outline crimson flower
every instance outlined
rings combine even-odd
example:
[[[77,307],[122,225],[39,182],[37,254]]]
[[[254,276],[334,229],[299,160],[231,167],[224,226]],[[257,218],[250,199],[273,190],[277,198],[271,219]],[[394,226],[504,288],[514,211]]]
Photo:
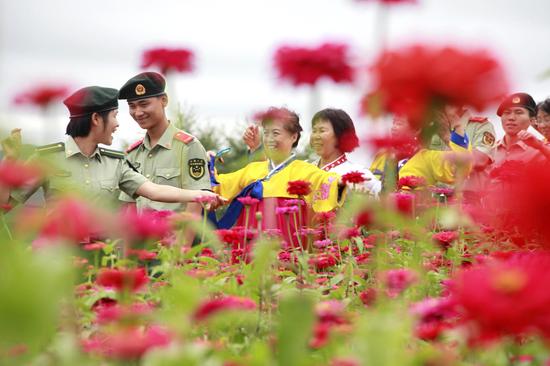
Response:
[[[271,107],[266,110],[260,111],[255,113],[252,117],[253,120],[260,123],[264,121],[275,121],[273,120],[287,121],[292,118],[292,113],[286,108]]]
[[[372,224],[373,220],[373,212],[369,210],[365,210],[360,212],[359,212],[355,218],[355,226],[360,227],[362,226],[367,227]]]
[[[364,177],[364,173],[357,171],[352,171],[342,175],[342,182],[346,184],[348,183],[353,184],[358,184],[362,183],[367,179]]]
[[[401,190],[401,188],[406,187],[413,189],[422,187],[426,186],[426,181],[423,177],[413,176],[404,176],[406,177],[401,177],[398,182],[398,186]]]
[[[100,270],[96,280],[98,285],[108,288],[112,288],[118,291],[128,290],[134,292],[138,290],[148,283],[149,280],[144,268],[128,269],[119,269],[105,268]]]
[[[327,224],[336,217],[336,213],[332,211],[325,211],[327,212],[322,212],[316,213],[315,218],[316,221],[320,223],[325,225]]]
[[[246,206],[251,206],[255,204],[259,203],[259,199],[254,198],[249,196],[244,196],[246,197],[240,197],[236,199],[241,203]]]
[[[115,328],[115,331],[107,333],[100,332],[95,334],[89,339],[82,342],[83,348],[86,352],[99,354],[109,358],[125,360],[132,360],[141,358],[147,352],[151,349],[166,346],[171,342],[171,336],[167,331],[159,326],[150,326],[146,328],[137,327],[121,328]]]
[[[311,182],[307,181],[299,180],[295,180],[297,181],[288,181],[287,192],[292,195],[305,196],[306,196],[311,193]]]
[[[337,263],[337,258],[333,255],[326,253],[321,253],[315,256],[314,256],[309,259],[309,263],[314,266],[317,270],[321,270],[329,268],[335,266]]]
[[[191,50],[183,48],[169,49],[171,48],[155,48],[144,51],[142,58],[141,68],[157,67],[162,72],[160,73],[166,74],[171,71],[174,71],[182,73],[191,72],[193,69],[194,54]]]
[[[169,211],[163,211],[145,210],[139,213],[134,207],[130,207],[121,211],[119,217],[119,224],[125,235],[131,239],[137,241],[142,241],[150,239],[160,239],[171,234],[171,227],[168,218],[173,213]]]
[[[407,116],[412,126],[416,129],[422,127],[430,113],[430,108],[435,104],[467,105],[481,111],[487,108],[492,104],[500,102],[508,93],[508,87],[503,69],[498,61],[485,50],[469,51],[450,46],[444,47],[436,47],[418,44],[394,51],[386,51],[382,53],[371,68],[375,81],[375,87],[373,93],[378,95],[383,109],[388,112]]]
[[[401,269],[387,270],[383,275],[384,282],[387,288],[387,292],[389,297],[395,297],[401,293],[417,280],[417,276],[416,273],[408,269]]]
[[[462,317],[471,323],[470,334],[471,340],[483,342],[507,335],[519,335],[529,332],[539,332],[550,339],[550,293],[547,288],[550,281],[550,253],[546,251],[535,251],[533,252],[517,252],[508,259],[488,261],[481,265],[472,266],[458,272],[454,277],[454,281],[451,287],[451,295],[460,307]]]
[[[17,161],[7,160],[0,161],[0,185],[13,189],[14,188],[19,188],[37,183],[43,176],[42,170],[38,166],[30,164],[25,164]]]
[[[408,3],[417,3],[417,0],[354,0],[357,2],[378,2],[386,5],[390,5]]]
[[[432,238],[434,242],[440,246],[445,249],[452,245],[452,241],[453,243],[457,238],[458,240],[458,233],[455,231],[442,231],[437,233],[433,234]]]
[[[386,150],[395,153],[397,159],[409,158],[415,154],[421,147],[419,142],[416,136],[407,134],[403,134],[395,136],[391,135],[387,136],[383,136],[373,137],[369,138],[366,142],[370,145],[376,150]]]
[[[356,134],[355,130],[347,130],[342,133],[338,140],[338,144],[337,146],[340,151],[344,153],[349,153],[359,146],[359,139]]]
[[[128,251],[128,255],[132,255],[137,257],[139,260],[143,261],[147,261],[152,260],[157,258],[157,253],[152,251],[150,251],[143,249],[131,249],[131,247]]]
[[[362,292],[358,295],[361,301],[365,306],[369,306],[373,305],[376,300],[377,296],[377,294],[376,289],[372,288],[370,288]]]
[[[58,238],[77,243],[87,240],[96,234],[100,231],[99,225],[100,219],[94,209],[85,202],[72,198],[65,198],[59,200],[49,207],[48,213],[45,218],[40,231],[40,238],[54,239]]]
[[[255,310],[257,306],[255,302],[251,299],[242,297],[232,296],[228,296],[220,298],[214,299],[209,299],[199,305],[194,314],[193,317],[196,321],[202,321],[206,320],[212,316],[222,311],[235,310]]]
[[[412,214],[414,210],[415,200],[415,194],[399,192],[392,194],[393,201],[396,209],[403,214],[408,215]]]
[[[33,105],[41,108],[45,108],[52,103],[62,99],[69,93],[69,89],[65,86],[43,85],[30,89],[15,96],[14,103],[19,105],[26,104]]]
[[[99,251],[106,247],[107,244],[103,242],[93,242],[95,243],[86,244],[81,247],[86,251]]]
[[[325,77],[330,79],[337,83],[348,83],[353,81],[353,68],[349,61],[348,50],[348,46],[344,44],[332,43],[325,43],[317,47],[309,48],[304,47],[282,46],[275,52],[274,61],[278,74],[281,79],[290,81],[293,85],[315,85],[321,79]]]

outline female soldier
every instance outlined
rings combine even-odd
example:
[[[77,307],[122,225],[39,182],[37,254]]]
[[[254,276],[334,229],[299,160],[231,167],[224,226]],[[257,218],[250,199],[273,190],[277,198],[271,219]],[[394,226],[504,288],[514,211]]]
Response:
[[[190,202],[201,196],[211,196],[217,205],[219,197],[213,192],[197,190],[185,190],[174,187],[154,184],[133,169],[126,161],[122,152],[98,147],[98,144],[112,145],[113,134],[118,127],[117,116],[118,110],[118,90],[110,88],[94,86],[82,88],[63,101],[70,113],[70,121],[66,130],[68,137],[65,143],[57,143],[38,148],[37,153],[55,164],[54,172],[43,184],[47,197],[58,191],[65,191],[75,188],[75,184],[83,186],[92,199],[113,201],[117,199],[120,190],[134,197],[143,196],[155,201],[168,202]],[[22,203],[41,186],[37,185],[29,189],[12,192],[11,198]]]

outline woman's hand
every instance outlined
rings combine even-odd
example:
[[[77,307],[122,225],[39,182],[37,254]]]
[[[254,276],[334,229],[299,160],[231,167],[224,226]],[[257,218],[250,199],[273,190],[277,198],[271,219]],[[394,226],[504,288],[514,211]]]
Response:
[[[246,128],[246,129],[243,135],[243,140],[248,147],[251,153],[258,149],[261,143],[261,139],[259,129],[259,127],[255,125],[251,125]]]

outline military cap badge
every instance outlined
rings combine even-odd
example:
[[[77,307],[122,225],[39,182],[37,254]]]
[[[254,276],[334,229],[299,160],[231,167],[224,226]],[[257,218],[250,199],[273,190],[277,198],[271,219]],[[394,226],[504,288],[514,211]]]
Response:
[[[146,91],[145,87],[141,84],[137,84],[135,88],[135,94],[140,96],[145,94],[146,92]]]

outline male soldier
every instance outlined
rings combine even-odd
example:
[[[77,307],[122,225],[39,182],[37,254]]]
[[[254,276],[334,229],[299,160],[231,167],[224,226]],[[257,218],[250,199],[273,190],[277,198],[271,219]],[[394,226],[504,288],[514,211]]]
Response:
[[[165,111],[168,102],[168,98],[165,92],[165,80],[160,74],[153,72],[145,72],[137,75],[128,80],[122,87],[119,94],[119,99],[127,99],[130,114],[140,127],[147,130],[145,138],[131,145],[127,151],[128,161],[147,178],[158,184],[188,189],[211,190],[210,177],[207,167],[207,159],[205,150],[200,142],[194,137],[178,129],[168,121]],[[175,211],[184,210],[197,214],[201,213],[201,206],[197,203],[179,204],[169,204],[154,202],[147,199],[141,198],[136,201],[139,209],[149,208],[157,210],[171,210]],[[133,202],[126,196],[121,194],[121,201]]]
[[[505,133],[504,137],[497,143],[495,157],[495,162],[494,167],[498,167],[507,161],[519,161],[525,163],[538,160],[550,159],[550,147],[527,131],[528,127],[536,122],[536,116],[537,110],[536,103],[530,95],[525,93],[516,93],[507,97],[500,105],[497,111],[497,115],[501,117],[502,127]]]
[[[67,139],[65,143],[61,142],[37,148],[37,153],[56,165],[53,173],[46,181],[24,190],[11,192],[11,201],[23,202],[42,185],[47,195],[72,190],[78,185],[94,200],[101,200],[107,203],[118,202],[118,196],[121,190],[131,197],[142,196],[152,200],[175,203],[191,201],[200,196],[216,196],[211,192],[196,190],[186,190],[154,184],[132,169],[125,159],[124,152],[99,147],[98,144],[111,145],[114,131],[119,127],[116,117],[118,110],[118,93],[116,89],[93,86],[80,89],[63,101],[70,113],[70,121],[66,129]],[[2,203],[6,203],[5,186],[0,195]],[[35,155],[31,160],[38,159]]]

